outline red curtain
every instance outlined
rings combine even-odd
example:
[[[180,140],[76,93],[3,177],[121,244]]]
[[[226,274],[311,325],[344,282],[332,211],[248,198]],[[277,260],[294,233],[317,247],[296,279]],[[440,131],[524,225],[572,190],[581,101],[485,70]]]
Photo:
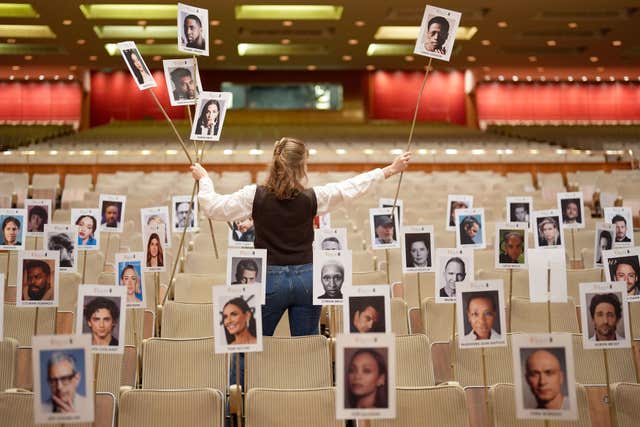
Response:
[[[80,85],[76,82],[0,82],[0,121],[17,121],[21,122],[32,121],[44,122],[53,121],[79,122],[81,117],[81,109],[82,91]]]

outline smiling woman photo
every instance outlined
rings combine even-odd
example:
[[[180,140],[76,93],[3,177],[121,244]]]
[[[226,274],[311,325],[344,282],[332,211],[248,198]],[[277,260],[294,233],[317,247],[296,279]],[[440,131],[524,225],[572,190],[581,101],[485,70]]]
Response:
[[[221,324],[224,328],[227,344],[231,345],[252,344],[257,344],[256,331],[256,321],[254,317],[254,309],[248,306],[248,301],[251,297],[247,301],[242,297],[237,297],[228,301],[224,306],[221,315],[222,319]]]

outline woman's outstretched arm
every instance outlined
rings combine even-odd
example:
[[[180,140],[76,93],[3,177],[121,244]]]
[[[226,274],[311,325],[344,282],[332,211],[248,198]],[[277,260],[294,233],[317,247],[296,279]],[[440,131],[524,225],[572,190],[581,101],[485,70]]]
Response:
[[[213,183],[205,169],[200,164],[196,163],[191,166],[191,171],[193,178],[199,181],[199,190],[198,197],[200,206],[207,217],[215,220],[224,221],[229,221],[246,218],[252,214],[253,200],[255,196],[256,188],[256,184],[248,185],[233,193],[226,195],[216,193]]]

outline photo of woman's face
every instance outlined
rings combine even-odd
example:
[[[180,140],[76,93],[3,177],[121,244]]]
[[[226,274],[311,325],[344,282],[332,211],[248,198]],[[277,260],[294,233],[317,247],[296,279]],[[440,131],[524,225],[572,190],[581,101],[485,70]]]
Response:
[[[411,256],[414,264],[423,265],[427,264],[428,254],[428,250],[426,245],[424,241],[420,240],[421,241],[416,241],[411,244],[410,251]]]
[[[126,287],[127,291],[127,294],[131,295],[136,293],[136,291],[138,280],[138,276],[134,268],[129,267],[124,269],[122,273],[121,280],[121,285]]]
[[[137,53],[131,52],[130,57],[132,60],[133,65],[140,71],[143,72],[145,72],[143,65],[138,56],[138,55],[135,54]]]
[[[206,115],[207,123],[208,127],[212,125],[217,121],[219,113],[218,107],[215,103],[211,103],[207,108]]]
[[[250,313],[243,313],[241,309],[234,304],[227,304],[223,311],[223,324],[228,333],[232,335],[236,335],[240,333],[245,330],[247,324],[250,319]]]
[[[149,252],[152,257],[157,257],[159,252],[159,246],[160,244],[157,238],[152,238],[149,243]]]
[[[376,393],[378,386],[384,385],[385,378],[383,374],[379,371],[376,359],[369,352],[363,352],[353,358],[349,367],[348,374],[348,383],[350,392],[357,398],[368,396]]]
[[[83,217],[77,222],[78,228],[78,234],[81,239],[85,240],[91,237],[93,233],[93,229],[94,221],[89,217]]]

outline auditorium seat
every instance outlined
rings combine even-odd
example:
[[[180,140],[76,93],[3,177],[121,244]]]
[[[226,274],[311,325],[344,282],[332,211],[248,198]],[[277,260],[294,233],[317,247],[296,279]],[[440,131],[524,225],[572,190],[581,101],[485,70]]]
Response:
[[[433,369],[431,353],[428,338],[422,334],[417,334],[413,335],[396,335],[396,386],[401,387],[422,387],[435,385],[434,373]]]
[[[61,272],[59,275],[59,304],[58,309],[60,310],[76,312],[75,311],[78,295],[78,289],[82,280],[81,274],[76,272]]]
[[[359,285],[375,285],[388,284],[389,282],[387,279],[386,274],[384,270],[378,270],[380,271],[357,272],[352,272],[352,283],[354,286]]]
[[[594,349],[584,349],[582,335],[574,333],[572,338],[575,366],[576,381],[582,384],[588,385],[593,384],[606,384],[604,357],[603,351]],[[636,380],[636,375],[634,367],[634,358],[632,349],[628,348],[614,348],[606,350],[608,359],[610,383],[619,382],[632,382]]]
[[[264,388],[253,388],[248,391],[245,401],[246,427],[266,427],[297,426],[314,427],[345,426],[344,421],[336,421],[335,400],[335,388],[331,387],[287,390]]]
[[[592,268],[588,269],[567,269],[567,286],[568,296],[572,298],[576,302],[578,306],[581,306],[582,301],[580,301],[579,286],[580,283],[588,283],[604,281],[602,275],[602,268]],[[588,307],[584,308],[588,310]]]
[[[549,332],[548,327],[548,313],[547,303],[532,303],[527,298],[513,297],[511,303],[511,321],[510,332],[535,333],[544,333]],[[576,311],[576,307],[572,298],[568,298],[567,303],[551,303],[551,332],[566,332],[579,333],[579,328]]]
[[[394,298],[392,297],[390,302],[391,312],[391,329],[395,334],[400,335],[405,335],[409,333],[409,329],[408,308],[407,303],[403,299],[399,298]]]
[[[224,397],[219,390],[203,388],[184,390],[161,390],[135,389],[125,390],[121,393],[119,401],[118,422],[118,427],[137,427],[143,425],[158,427],[188,426],[193,427],[223,427]]]
[[[191,252],[186,255],[184,266],[184,272],[187,273],[210,274],[221,273],[226,273],[226,254],[220,254],[220,258],[216,259],[214,253],[207,253]]]
[[[180,303],[168,300],[162,309],[160,337],[165,338],[194,338],[209,337],[213,336],[213,304],[198,304]]]
[[[84,251],[84,253],[80,253],[78,257],[78,271],[83,277],[82,283],[98,283],[98,275],[104,270],[104,255],[99,251]],[[104,234],[100,236],[102,241]],[[85,255],[86,257],[86,263],[85,260]]]
[[[423,318],[424,332],[428,337],[430,342],[445,341],[450,341],[453,328],[454,304],[437,304],[436,299],[431,297],[423,299],[423,307],[422,314]]]
[[[452,356],[454,367],[454,380],[464,387],[473,386],[483,386],[482,357],[482,350],[478,348],[471,348],[459,349],[457,338],[451,347],[453,350]],[[503,347],[491,347],[485,348],[485,361],[487,381],[487,385],[490,385],[502,382],[512,382],[513,377],[511,339],[511,334],[507,334],[507,346]]]
[[[627,383],[623,382],[621,383],[612,384],[611,389],[611,393],[616,414],[617,427],[634,427],[638,425],[638,421],[640,418],[640,384],[634,383]]]
[[[18,256],[16,252],[12,251],[8,251],[6,252],[0,253],[0,273],[4,274],[5,280],[9,286],[16,286],[17,282],[17,263]],[[6,269],[8,264],[8,270]],[[9,258],[9,254],[11,254]],[[6,262],[9,261],[9,263]]]
[[[6,338],[0,342],[0,390],[3,390],[14,387],[14,379],[16,360],[16,354],[18,343],[15,339],[10,338]]]
[[[199,274],[195,273],[179,273],[175,275],[174,296],[174,301],[180,303],[212,303],[212,287],[216,285],[223,285],[227,282],[226,277],[226,272],[220,272],[218,273]]]
[[[4,304],[4,336],[13,338],[17,341],[19,346],[31,346],[31,339],[35,332],[39,335],[50,335],[55,333],[55,317],[56,307],[42,307],[38,308],[30,307],[16,307],[15,304]],[[38,310],[37,324],[37,328],[34,329],[36,318],[36,310]]]

